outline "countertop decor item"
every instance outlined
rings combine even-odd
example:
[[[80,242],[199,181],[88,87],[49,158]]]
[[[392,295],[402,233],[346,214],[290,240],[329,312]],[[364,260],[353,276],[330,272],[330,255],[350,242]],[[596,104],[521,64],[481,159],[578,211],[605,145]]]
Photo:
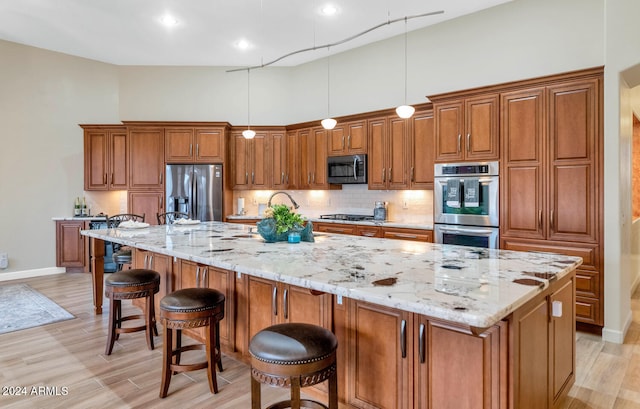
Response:
[[[258,232],[266,242],[271,243],[279,241],[288,241],[289,233],[300,233],[300,241],[313,242],[312,223],[306,220],[299,214],[293,212],[291,208],[285,205],[277,204],[270,207],[266,208],[263,214],[264,218],[256,224]]]

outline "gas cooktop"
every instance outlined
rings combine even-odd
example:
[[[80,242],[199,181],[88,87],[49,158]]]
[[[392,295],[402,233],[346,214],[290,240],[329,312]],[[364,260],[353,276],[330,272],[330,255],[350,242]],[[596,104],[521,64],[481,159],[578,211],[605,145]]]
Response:
[[[366,215],[344,214],[329,214],[327,215],[320,215],[320,219],[336,220],[355,221],[374,220],[374,215]]]

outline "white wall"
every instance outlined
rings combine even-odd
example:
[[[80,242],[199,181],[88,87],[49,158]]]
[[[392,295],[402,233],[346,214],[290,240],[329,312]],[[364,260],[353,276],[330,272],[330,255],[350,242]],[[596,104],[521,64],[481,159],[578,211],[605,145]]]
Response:
[[[83,148],[82,131],[78,123],[118,122],[118,83],[117,70],[112,66],[0,40],[0,147],[0,252],[8,252],[10,267],[2,272],[37,269],[55,266],[55,231],[51,216],[70,215],[75,197],[83,195]]]

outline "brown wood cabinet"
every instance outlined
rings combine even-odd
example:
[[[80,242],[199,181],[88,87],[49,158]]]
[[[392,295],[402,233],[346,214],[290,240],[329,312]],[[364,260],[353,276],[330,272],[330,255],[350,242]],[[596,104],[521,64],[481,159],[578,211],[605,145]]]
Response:
[[[313,222],[314,231],[332,233],[356,235],[371,237],[377,237],[391,239],[429,242],[433,242],[433,230],[416,229],[382,226],[375,226],[359,224],[337,223],[333,223]]]
[[[443,162],[475,161],[494,160],[499,159],[499,98],[498,94],[489,94],[441,102],[432,99],[435,116],[435,162]]]
[[[433,110],[418,111],[410,120],[410,162],[410,176],[409,180],[411,189],[433,189],[434,183],[434,161],[435,155],[433,147],[435,143],[435,124]]]
[[[160,285],[159,292],[154,295],[156,321],[160,324],[160,300],[166,295],[175,290],[173,258],[165,255],[135,248],[133,252],[133,264],[134,268],[140,268],[154,270],[160,274]],[[144,310],[144,299],[134,299],[133,304]]]
[[[140,215],[144,215],[146,224],[157,225],[157,214],[164,212],[164,191],[138,191],[128,190],[128,208],[130,213]]]
[[[360,225],[356,225],[356,234],[360,236],[371,237],[375,237],[379,238],[383,237],[383,228],[379,226]]]
[[[301,185],[301,154],[300,141],[304,136],[304,134],[309,132],[308,128],[299,130],[290,130],[286,132],[287,158],[287,172],[286,181],[288,189],[298,189]]]
[[[302,322],[317,325],[331,329],[332,317],[331,311],[332,295],[261,278],[244,275],[239,280],[241,288],[237,288],[242,292],[238,299],[239,307],[238,316],[243,324],[238,325],[238,341],[237,348],[242,352],[244,356],[248,356],[248,347],[250,339],[260,330],[274,324],[288,322]],[[241,335],[240,331],[245,331]]]
[[[299,130],[297,134],[300,152],[300,158],[299,165],[300,167],[298,188],[303,189],[327,189],[329,186],[327,180],[327,131],[319,127],[314,127],[307,131],[303,130]]]
[[[368,167],[368,183],[369,189],[387,190],[392,189],[409,189],[409,173],[410,169],[409,162],[409,120],[391,116],[382,118],[372,119],[368,121],[369,144]]]
[[[327,131],[328,135],[328,156],[336,156],[358,154],[366,154],[368,145],[367,126],[365,120],[356,121],[337,124],[334,129]]]
[[[88,240],[79,233],[82,230],[88,229],[88,222],[77,220],[56,220],[56,267],[66,267],[66,272],[89,272]]]
[[[580,322],[602,326],[604,317],[602,298],[603,293],[602,226],[602,183],[601,78],[587,78],[534,87],[501,94],[502,107],[501,126],[503,159],[501,173],[501,248],[524,250],[541,250],[582,256],[586,262],[578,269],[577,317]]]
[[[383,227],[383,237],[389,239],[408,240],[412,241],[433,242],[433,230],[413,229],[401,228],[387,227]]]
[[[101,125],[81,125],[84,130],[84,189],[88,191],[123,190],[128,189],[127,140],[127,134],[125,126]]]
[[[331,223],[313,222],[314,231],[332,233],[345,234],[354,235],[358,235],[358,226],[354,224],[335,223]]]
[[[245,139],[241,132],[234,131],[231,136],[233,144],[232,152],[233,164],[233,188],[238,190],[257,189],[267,189],[271,187],[272,160],[271,145],[271,139],[267,131],[257,131],[254,139]]]
[[[181,127],[177,128],[169,127],[165,128],[165,161],[168,163],[224,163],[225,151],[225,137],[226,129],[222,125],[221,127],[209,127],[205,128],[197,127]]]
[[[164,191],[164,174],[165,170],[164,157],[164,128],[149,126],[147,127],[132,127],[128,128],[129,157],[129,189],[134,190],[153,190]]]
[[[287,139],[287,134],[283,131],[270,131],[272,142],[272,188],[278,190],[283,190],[288,189],[289,173],[288,160]]]

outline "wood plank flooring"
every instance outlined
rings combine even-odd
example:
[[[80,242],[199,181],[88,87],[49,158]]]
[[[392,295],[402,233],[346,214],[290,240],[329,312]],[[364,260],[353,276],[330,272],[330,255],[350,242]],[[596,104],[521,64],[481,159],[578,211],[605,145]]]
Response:
[[[161,373],[162,337],[155,337],[156,347],[154,351],[147,351],[143,333],[123,334],[116,343],[112,355],[105,357],[107,314],[93,316],[90,274],[62,274],[14,281],[26,283],[50,298],[75,316],[75,319],[0,335],[0,408],[83,408],[202,408],[233,409],[250,407],[250,377],[247,365],[227,356],[223,356],[224,372],[218,374],[219,394],[210,395],[204,370],[173,376],[168,395],[164,400],[158,397]],[[600,337],[582,333],[577,334],[576,383],[560,407],[570,409],[640,408],[640,292],[634,295],[632,302],[634,319],[624,344],[620,345],[603,342]],[[263,387],[263,406],[288,397],[288,390]],[[8,396],[2,393],[15,386],[27,395]],[[125,312],[134,310],[126,303]],[[191,355],[196,361],[201,357]]]

